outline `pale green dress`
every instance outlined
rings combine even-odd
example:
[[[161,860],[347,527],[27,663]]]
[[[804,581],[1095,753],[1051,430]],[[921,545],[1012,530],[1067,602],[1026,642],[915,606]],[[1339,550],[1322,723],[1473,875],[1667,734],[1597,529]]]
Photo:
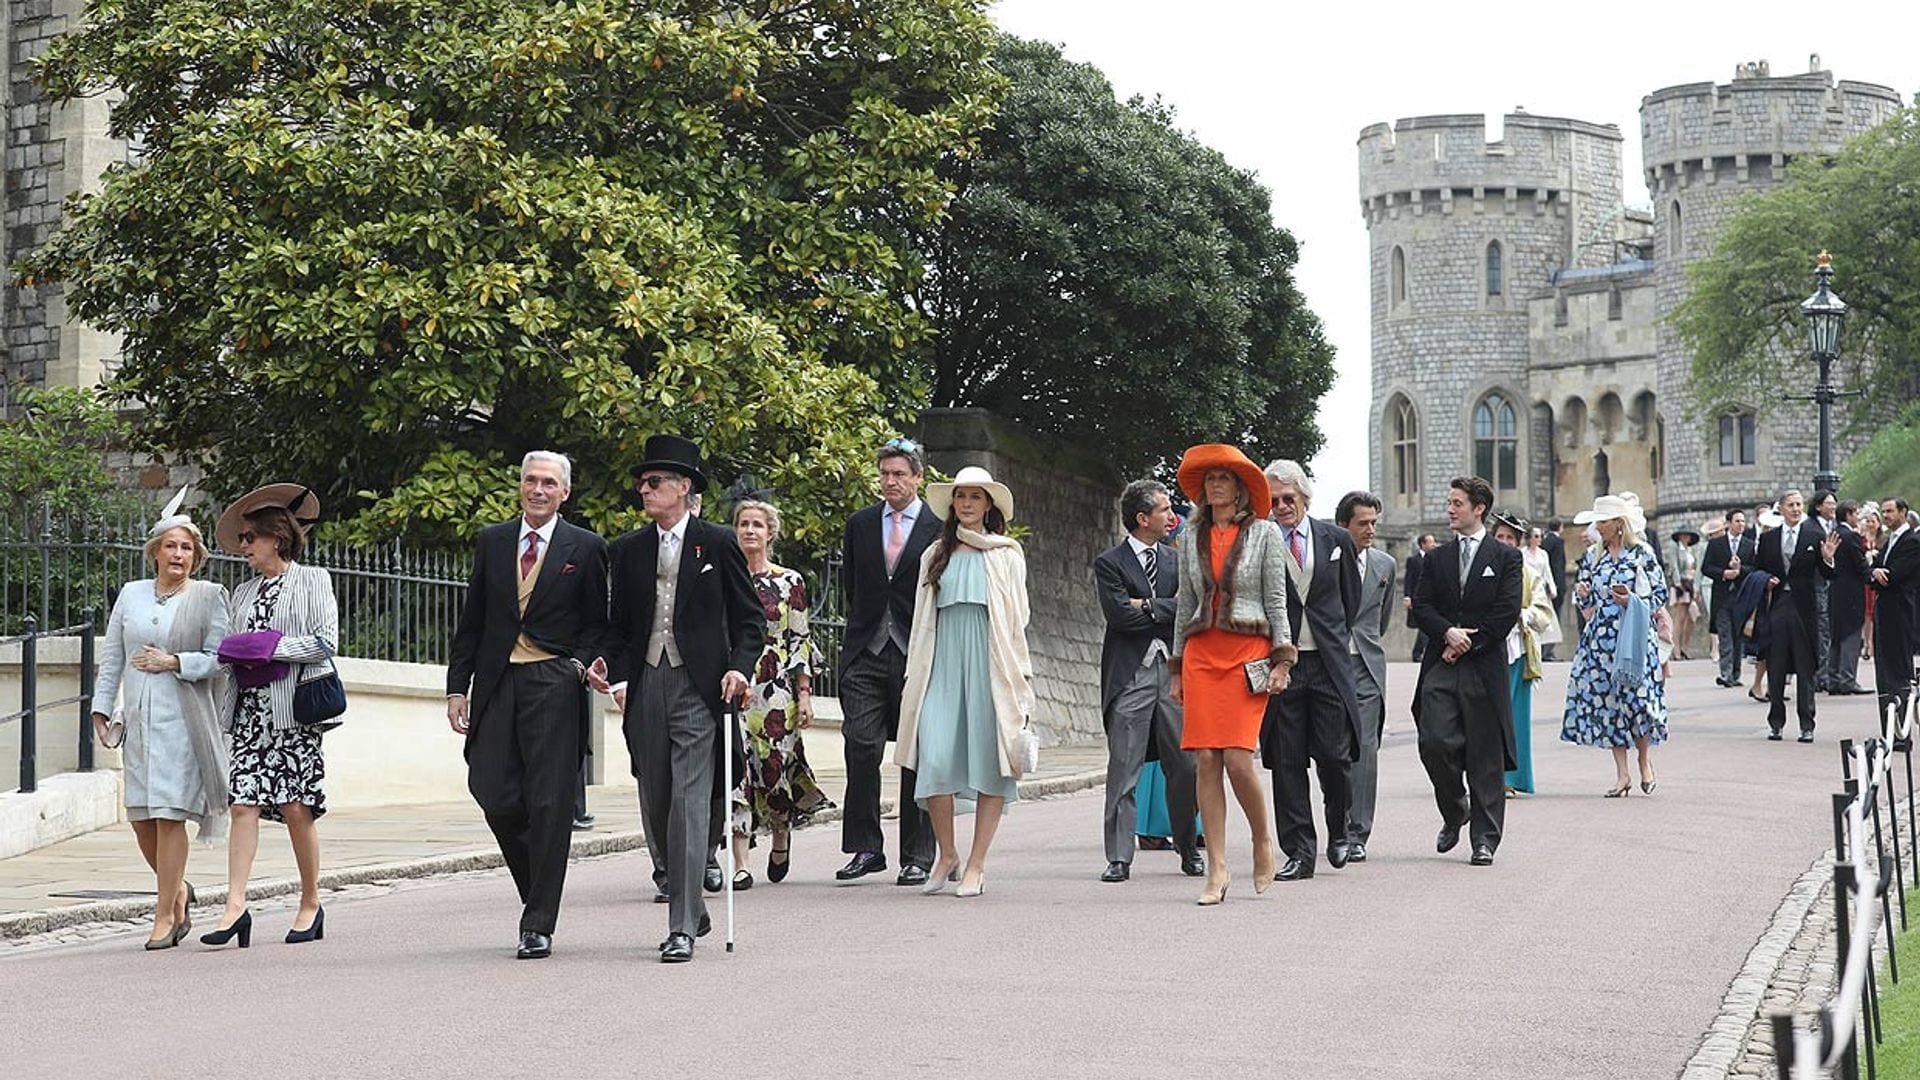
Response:
[[[1015,779],[1000,772],[1000,728],[994,709],[990,682],[988,584],[984,553],[962,546],[955,551],[942,576],[936,599],[937,616],[934,652],[918,726],[916,800],[923,805],[930,796],[953,795],[969,801],[979,795],[996,796],[1012,801],[1018,796]]]

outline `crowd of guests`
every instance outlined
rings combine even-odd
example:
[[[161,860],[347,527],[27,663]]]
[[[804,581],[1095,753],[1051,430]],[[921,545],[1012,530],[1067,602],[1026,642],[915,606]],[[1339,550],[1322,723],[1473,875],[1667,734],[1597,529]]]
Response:
[[[1230,794],[1250,829],[1253,891],[1368,860],[1385,723],[1386,637],[1398,605],[1415,634],[1417,747],[1440,813],[1439,853],[1468,840],[1472,865],[1491,865],[1503,837],[1507,800],[1535,790],[1530,740],[1534,690],[1572,612],[1573,643],[1560,738],[1612,752],[1611,799],[1657,790],[1653,748],[1666,740],[1669,659],[1687,656],[1696,619],[1711,627],[1721,686],[1740,687],[1742,657],[1754,658],[1774,740],[1784,737],[1786,682],[1794,681],[1801,742],[1814,737],[1814,692],[1861,693],[1856,665],[1872,657],[1883,698],[1905,702],[1920,565],[1914,515],[1899,498],[1869,508],[1792,491],[1756,513],[1758,538],[1739,509],[1703,531],[1676,530],[1665,558],[1634,495],[1604,495],[1572,520],[1586,541],[1570,566],[1559,520],[1540,527],[1498,507],[1485,479],[1457,477],[1447,492],[1448,540],[1423,535],[1403,568],[1377,544],[1381,499],[1358,490],[1336,500],[1331,522],[1315,515],[1312,479],[1291,460],[1258,466],[1233,445],[1202,444],[1181,456],[1175,488],[1139,479],[1118,496],[1127,535],[1093,562],[1093,582],[1105,621],[1099,693],[1108,746],[1101,882],[1128,881],[1136,848],[1163,841],[1210,907],[1226,901],[1235,872],[1224,842]],[[725,888],[716,853],[732,845],[735,890],[754,886],[749,850],[766,839],[765,879],[778,883],[791,871],[791,833],[836,805],[816,780],[804,747],[820,660],[805,577],[773,561],[782,515],[771,497],[735,498],[727,527],[697,513],[708,482],[697,443],[656,434],[631,472],[649,524],[610,543],[560,516],[572,490],[572,462],[550,451],[525,455],[516,518],[481,531],[447,670],[447,723],[463,740],[470,791],[495,836],[521,901],[516,956],[551,955],[596,692],[621,709],[659,901],[668,907],[662,962],[687,962],[712,925],[704,894]],[[323,940],[317,821],[326,811],[323,737],[346,708],[337,673],[338,617],[327,572],[299,563],[320,500],[299,484],[268,484],[225,508],[214,535],[256,573],[231,593],[194,577],[209,549],[177,497],[149,532],[153,578],[126,584],[113,607],[92,708],[99,739],[124,749],[127,815],[157,884],[150,950],[176,947],[191,929],[185,823],[228,843],[228,903],[204,944],[251,943],[247,888],[262,817],[285,823],[302,882],[288,943]],[[879,796],[888,743],[901,776],[895,884],[978,898],[1003,812],[1036,759],[1025,554],[1011,535],[1016,493],[977,465],[929,485],[921,446],[894,438],[874,454],[881,500],[852,514],[841,537],[845,627],[839,683],[848,782],[841,799],[842,883],[890,871]]]

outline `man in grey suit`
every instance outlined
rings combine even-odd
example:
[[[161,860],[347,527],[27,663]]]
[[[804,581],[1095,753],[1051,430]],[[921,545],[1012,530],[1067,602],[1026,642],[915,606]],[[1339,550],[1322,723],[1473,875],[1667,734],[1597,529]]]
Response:
[[[1392,617],[1396,564],[1392,556],[1374,547],[1377,522],[1383,507],[1380,498],[1368,491],[1352,491],[1337,503],[1335,521],[1351,535],[1358,554],[1361,577],[1360,604],[1354,616],[1350,645],[1360,728],[1359,755],[1352,768],[1352,793],[1347,832],[1349,862],[1365,862],[1376,806],[1379,749],[1384,729],[1384,691],[1386,674],[1383,638]]]
[[[1109,744],[1104,826],[1107,866],[1100,879],[1111,884],[1129,880],[1136,820],[1136,788],[1151,746],[1156,745],[1166,780],[1168,808],[1183,873],[1193,877],[1204,873],[1204,863],[1198,852],[1195,825],[1195,771],[1189,755],[1182,749],[1182,712],[1171,696],[1169,664],[1178,578],[1176,553],[1163,543],[1175,523],[1167,487],[1154,480],[1136,480],[1123,491],[1120,508],[1131,533],[1122,542],[1097,557],[1093,567],[1099,602],[1107,623],[1102,646],[1101,689],[1102,711]]]

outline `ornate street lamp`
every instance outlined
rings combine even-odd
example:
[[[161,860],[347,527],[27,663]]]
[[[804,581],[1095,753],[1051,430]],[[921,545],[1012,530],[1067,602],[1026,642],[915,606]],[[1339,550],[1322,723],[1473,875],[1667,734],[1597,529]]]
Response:
[[[1818,470],[1814,478],[1815,489],[1838,491],[1840,479],[1832,463],[1832,406],[1838,396],[1831,380],[1831,367],[1838,354],[1838,345],[1848,306],[1829,289],[1833,272],[1831,255],[1824,250],[1817,256],[1817,291],[1800,305],[1807,323],[1812,352],[1818,367],[1818,380],[1813,397],[1818,406],[1819,427]]]

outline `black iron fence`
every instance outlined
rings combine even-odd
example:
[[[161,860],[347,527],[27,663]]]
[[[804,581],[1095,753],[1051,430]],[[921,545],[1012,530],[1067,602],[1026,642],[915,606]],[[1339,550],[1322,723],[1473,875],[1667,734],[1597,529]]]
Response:
[[[0,726],[16,722],[20,724],[19,778],[18,791],[30,794],[37,789],[38,769],[38,727],[40,718],[63,706],[77,706],[79,722],[77,736],[78,767],[81,772],[93,769],[93,734],[91,726],[90,702],[94,678],[95,612],[87,610],[81,623],[44,632],[38,631],[36,619],[27,615],[23,634],[0,638],[0,647],[15,645],[20,647],[21,707],[19,711],[0,716]],[[40,701],[39,696],[38,642],[64,636],[78,636],[80,657],[77,695],[51,701]]]

